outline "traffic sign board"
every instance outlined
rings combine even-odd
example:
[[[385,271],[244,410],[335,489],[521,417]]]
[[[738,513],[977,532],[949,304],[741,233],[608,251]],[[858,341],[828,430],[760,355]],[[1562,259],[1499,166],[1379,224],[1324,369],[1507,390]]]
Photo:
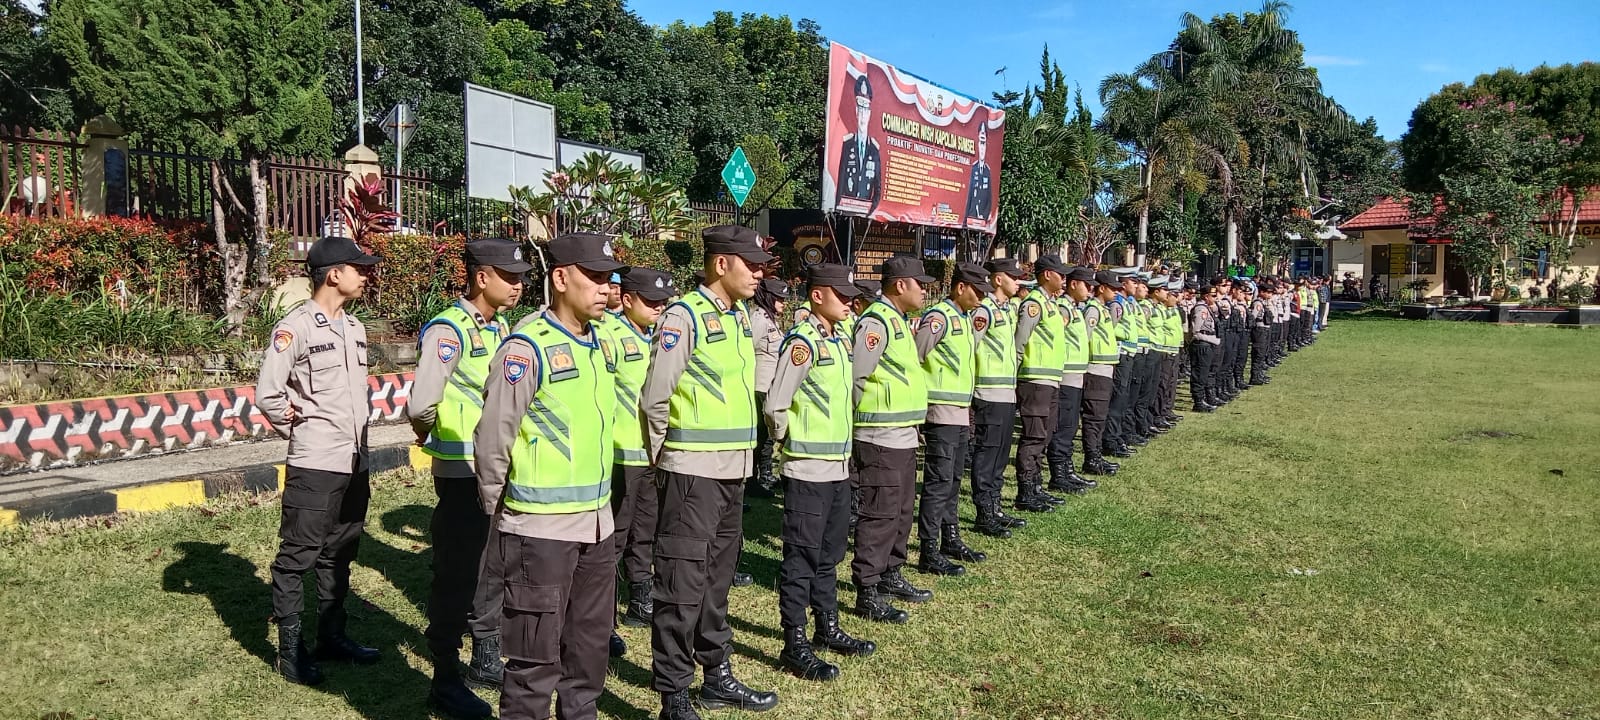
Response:
[[[742,147],[737,147],[722,171],[721,176],[730,193],[738,206],[742,207],[757,181],[755,170],[746,157]]]
[[[380,124],[381,129],[390,140],[402,147],[407,146],[417,127],[415,120],[410,111],[409,105],[405,103],[398,103],[390,112]]]

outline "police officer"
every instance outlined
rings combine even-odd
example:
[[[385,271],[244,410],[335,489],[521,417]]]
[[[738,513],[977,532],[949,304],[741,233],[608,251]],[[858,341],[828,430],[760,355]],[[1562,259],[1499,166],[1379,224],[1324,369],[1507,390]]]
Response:
[[[878,281],[864,278],[857,278],[852,285],[861,293],[849,301],[850,313],[840,322],[837,334],[853,346],[855,328],[861,314],[881,297],[881,285]],[[853,451],[849,461],[851,498],[849,532],[850,537],[854,537],[858,523],[861,492],[855,454]]]
[[[1082,445],[1084,454],[1083,475],[1111,476],[1120,468],[1117,464],[1104,459],[1105,434],[1114,388],[1115,369],[1120,366],[1120,350],[1112,308],[1120,280],[1108,270],[1092,274],[1094,295],[1082,304],[1089,345],[1089,365],[1085,374],[1082,407]],[[1088,273],[1078,272],[1075,277],[1087,284]]]
[[[1132,290],[1134,268],[1120,268],[1113,271],[1118,280],[1117,292],[1113,302],[1108,304],[1119,348],[1119,363],[1115,366],[1112,399],[1103,440],[1105,454],[1124,458],[1132,456],[1134,452],[1127,443],[1131,422],[1129,415],[1134,380],[1140,369],[1138,359],[1140,350]]]
[[[856,132],[845,136],[842,142],[838,171],[837,206],[838,200],[853,199],[868,202],[866,214],[870,215],[882,200],[882,166],[878,144],[870,136],[872,86],[864,73],[856,78],[854,85]]]
[[[990,537],[1009,538],[1012,530],[1026,525],[1025,520],[1007,515],[1000,508],[1003,474],[1010,456],[1016,412],[1016,382],[1017,360],[1014,329],[1016,318],[1011,299],[1015,296],[1024,273],[1014,258],[995,258],[984,265],[993,291],[973,312],[972,323],[976,339],[975,388],[972,408],[974,435],[971,469],[971,490],[976,512],[975,531]]]
[[[1160,399],[1157,410],[1157,430],[1171,430],[1182,418],[1175,413],[1176,393],[1179,381],[1181,360],[1185,353],[1184,323],[1178,305],[1184,282],[1172,277],[1164,287],[1165,292],[1159,296],[1162,325],[1165,332],[1166,344],[1161,373]]]
[[[1061,500],[1044,492],[1042,488],[1043,460],[1058,420],[1057,401],[1067,352],[1060,306],[1057,299],[1064,291],[1068,270],[1055,255],[1044,255],[1034,262],[1034,273],[1037,284],[1024,295],[1018,307],[1015,342],[1019,358],[1017,395],[1022,426],[1016,459],[1017,491],[1014,508],[1026,512],[1052,512]]]
[[[764,711],[777,706],[777,694],[753,690],[734,677],[730,663],[732,631],[728,624],[728,599],[742,542],[743,487],[752,469],[758,419],[754,403],[755,359],[753,333],[746,303],[755,293],[770,256],[756,231],[741,226],[721,225],[703,230],[705,283],[668,307],[659,320],[650,367],[641,398],[649,448],[658,472],[659,502],[655,558],[657,583],[653,595],[653,687],[662,694],[662,720],[697,718],[693,704],[710,710],[728,707]],[[704,682],[697,698],[688,694],[696,663],[704,669]]]
[[[302,574],[315,567],[319,609],[317,659],[373,664],[380,659],[377,649],[361,646],[346,636],[347,615],[343,604],[349,590],[350,565],[356,556],[370,497],[367,434],[370,410],[365,327],[343,308],[351,300],[360,297],[379,258],[365,253],[351,239],[329,237],[317,241],[307,254],[313,296],[282,319],[273,330],[256,385],[256,403],[274,429],[289,441],[282,502],[279,551],[271,566],[273,610],[279,634],[278,671],[291,683],[315,685],[323,680],[322,672],[306,649],[301,632]]]
[[[520,243],[507,239],[481,239],[467,242],[463,256],[468,286],[465,296],[427,323],[420,333],[417,369],[406,411],[423,451],[431,457],[437,503],[430,524],[433,541],[433,579],[427,607],[429,624],[425,632],[435,666],[429,701],[450,716],[476,718],[492,714],[491,708],[467,689],[455,663],[463,632],[471,631],[473,652],[466,680],[477,686],[497,688],[501,686],[500,628],[503,585],[497,581],[499,546],[489,547],[490,519],[478,498],[472,438],[482,411],[483,393],[494,353],[512,329],[501,312],[520,301],[526,273],[533,268],[524,258]]]
[[[1267,373],[1267,362],[1270,351],[1269,347],[1270,321],[1270,306],[1274,293],[1274,287],[1270,280],[1264,280],[1260,283],[1258,296],[1251,301],[1249,315],[1251,335],[1251,370],[1249,384],[1255,386],[1267,384],[1269,380]]]
[[[756,360],[755,390],[757,407],[762,407],[778,363],[778,351],[784,337],[778,321],[782,315],[788,294],[788,284],[776,278],[764,278],[750,305],[750,312]],[[774,443],[763,422],[758,425],[758,436],[755,460],[755,471],[747,488],[748,494],[759,497],[773,497],[778,485],[773,469]]]
[[[961,473],[970,440],[971,404],[975,379],[975,333],[969,317],[983,299],[994,291],[981,266],[958,262],[953,272],[948,297],[925,311],[917,325],[915,343],[922,370],[926,375],[929,402],[923,432],[924,446],[924,472],[917,527],[920,546],[919,570],[929,574],[958,576],[965,573],[965,568],[953,561],[982,562],[987,555],[966,545],[960,537],[957,512]]]
[[[927,415],[927,385],[919,364],[908,312],[922,307],[926,284],[934,280],[925,273],[921,259],[892,256],[881,267],[883,297],[862,313],[855,330],[852,358],[856,405],[854,438],[861,497],[852,573],[857,592],[856,610],[865,618],[881,622],[904,623],[908,613],[893,606],[891,597],[913,602],[927,602],[934,593],[918,588],[905,579],[901,571],[908,557],[907,544],[913,518],[918,430]]]
[[[1078,494],[1097,486],[1097,482],[1077,474],[1073,464],[1073,445],[1079,430],[1083,409],[1084,390],[1090,359],[1090,332],[1082,305],[1090,299],[1094,272],[1086,267],[1074,267],[1067,272],[1064,292],[1058,299],[1064,327],[1064,369],[1057,397],[1057,419],[1048,450],[1051,478],[1048,488],[1053,491]]]
[[[1150,295],[1151,275],[1140,271],[1132,288],[1134,300],[1135,318],[1140,349],[1138,357],[1140,368],[1136,376],[1129,416],[1131,421],[1131,435],[1129,442],[1135,445],[1145,445],[1152,434],[1151,429],[1154,422],[1153,409],[1156,395],[1159,359],[1154,302]]]
[[[503,563],[505,675],[499,710],[502,720],[549,717],[554,695],[559,718],[595,718],[607,670],[607,637],[610,631],[615,588],[616,550],[611,502],[616,402],[615,359],[598,324],[606,310],[608,277],[623,266],[615,261],[608,238],[598,234],[570,233],[549,242],[551,305],[500,345],[486,383],[483,416],[473,437],[480,499],[485,512],[495,516]]]
[[[991,183],[991,169],[986,160],[987,134],[987,122],[978,124],[976,142],[977,153],[969,177],[968,198],[963,218],[963,228],[975,220],[980,224],[987,223],[992,210],[993,190]]]
[[[608,345],[616,366],[617,414],[613,432],[612,499],[616,543],[622,578],[628,587],[628,606],[620,622],[630,627],[649,627],[652,621],[653,559],[658,506],[656,475],[650,461],[639,411],[639,397],[649,366],[650,345],[656,323],[668,301],[679,291],[669,273],[642,267],[630,267],[622,274],[620,286],[622,301],[620,311],[609,312],[600,320],[601,342]]]
[[[1244,369],[1247,365],[1250,348],[1250,325],[1248,317],[1250,301],[1255,289],[1252,283],[1248,279],[1240,278],[1233,283],[1231,308],[1232,316],[1231,326],[1235,335],[1236,349],[1232,363],[1227,372],[1227,380],[1236,393],[1241,393],[1247,388],[1244,377]]]
[[[874,642],[852,638],[840,627],[836,588],[836,567],[845,554],[851,493],[848,462],[851,451],[852,417],[840,409],[850,402],[853,386],[849,338],[836,332],[849,311],[849,302],[861,293],[853,283],[853,273],[843,265],[819,264],[808,267],[809,314],[785,337],[778,367],[763,410],[775,438],[782,442],[784,483],[783,556],[778,585],[780,614],[785,642],[779,661],[790,672],[803,679],[825,681],[838,677],[839,667],[817,657],[816,650],[829,650],[844,655],[869,656],[877,649]],[[808,643],[805,632],[808,607],[815,618],[815,633]]]
[[[1212,413],[1220,403],[1220,395],[1212,385],[1216,360],[1222,341],[1218,333],[1216,317],[1219,289],[1209,284],[1199,287],[1200,301],[1190,310],[1190,326],[1193,337],[1191,344],[1191,394],[1194,412]]]

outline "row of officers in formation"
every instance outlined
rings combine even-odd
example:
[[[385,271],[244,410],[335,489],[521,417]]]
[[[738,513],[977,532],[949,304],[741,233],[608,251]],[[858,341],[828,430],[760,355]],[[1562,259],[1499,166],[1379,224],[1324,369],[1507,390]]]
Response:
[[[1005,466],[1015,465],[1014,513],[1046,513],[1119,469],[1115,462],[1174,426],[1178,385],[1188,377],[1194,412],[1209,412],[1268,379],[1268,369],[1315,337],[1316,293],[1306,282],[1216,280],[1206,285],[1142,272],[1070,267],[1050,255],[1033,262],[1031,284],[1015,259],[956,265],[945,297],[927,305],[932,278],[916,258],[890,258],[876,281],[858,280],[844,265],[811,265],[790,330],[779,329],[789,285],[762,276],[773,258],[752,229],[722,225],[704,230],[703,282],[681,290],[665,272],[618,263],[605,236],[577,232],[548,243],[549,306],[513,329],[501,312],[518,304],[531,266],[514,240],[475,240],[465,247],[466,295],[424,327],[408,412],[421,446],[434,460],[433,575],[425,634],[435,667],[429,702],[453,718],[490,717],[493,709],[469,688],[500,687],[500,718],[594,718],[611,658],[627,651],[616,632],[619,572],[628,592],[622,623],[651,629],[652,676],[664,720],[696,719],[698,709],[770,710],[779,697],[747,686],[734,675],[727,599],[738,575],[745,493],[782,492],[782,557],[777,586],[785,669],[802,678],[825,682],[841,672],[825,655],[870,657],[877,645],[845,631],[836,598],[837,570],[850,546],[855,615],[870,622],[906,623],[908,604],[929,602],[934,594],[905,577],[910,534],[918,536],[917,570],[930,576],[959,576],[986,555],[964,542],[958,519],[959,480],[969,474],[978,534],[1003,540],[1028,524],[1001,504]],[[308,253],[314,296],[277,324],[261,370],[256,403],[289,444],[278,553],[271,567],[278,671],[292,683],[317,684],[321,661],[378,662],[380,652],[348,637],[344,603],[369,500],[366,436],[370,414],[365,329],[343,306],[361,295],[378,259],[341,238],[325,238]],[[314,568],[318,603],[314,652],[302,636],[302,575]],[[461,665],[462,637],[472,637],[471,662]]]

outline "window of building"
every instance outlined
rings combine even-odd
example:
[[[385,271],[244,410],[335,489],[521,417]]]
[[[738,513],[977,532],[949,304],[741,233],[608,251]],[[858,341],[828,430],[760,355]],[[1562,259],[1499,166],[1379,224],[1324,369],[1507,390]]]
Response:
[[[1437,246],[1429,244],[1412,244],[1411,249],[1411,255],[1410,260],[1414,268],[1414,272],[1419,275],[1428,275],[1437,274],[1438,270],[1437,263]]]

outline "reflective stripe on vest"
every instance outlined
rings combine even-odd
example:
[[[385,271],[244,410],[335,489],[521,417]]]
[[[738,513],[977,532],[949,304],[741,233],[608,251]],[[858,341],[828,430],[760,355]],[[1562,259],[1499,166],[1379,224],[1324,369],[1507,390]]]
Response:
[[[786,347],[791,342],[805,343],[810,349],[811,365],[788,409],[789,421],[782,452],[789,457],[844,461],[849,457],[852,447],[852,417],[846,410],[853,390],[853,369],[849,355],[849,343],[839,334],[824,338],[812,322],[801,322],[794,327],[784,342]]]
[[[927,374],[928,402],[958,407],[970,407],[975,379],[972,334],[969,318],[955,303],[947,298],[928,310],[921,321],[926,323],[931,315],[938,314],[944,317],[945,330],[941,338],[922,361],[922,369]]]
[[[872,304],[862,316],[862,324],[869,318],[875,319],[885,328],[886,336],[880,341],[885,349],[877,365],[865,379],[862,394],[856,409],[856,425],[872,427],[901,427],[921,424],[926,417],[928,399],[925,375],[919,365],[916,347],[905,315],[882,299]],[[857,333],[861,332],[861,324],[857,325]]]
[[[1060,381],[1066,355],[1066,344],[1063,337],[1065,329],[1062,322],[1059,305],[1037,287],[1030,290],[1019,308],[1019,318],[1037,306],[1040,310],[1039,320],[1022,348],[1022,360],[1017,375],[1020,380],[1039,380]]]
[[[424,454],[443,460],[467,461],[472,459],[474,450],[472,438],[482,413],[485,382],[494,353],[508,333],[508,324],[499,314],[485,327],[478,327],[476,320],[462,305],[463,300],[442,312],[422,328],[419,339],[435,324],[449,325],[456,333],[458,342],[471,349],[464,352],[458,346],[456,365],[446,384],[436,411],[436,421],[422,447]],[[425,353],[431,349],[419,347]]]
[[[640,333],[625,316],[608,312],[600,322],[601,341],[617,367],[617,374],[615,391],[616,409],[614,432],[614,463],[639,467],[650,465],[639,407],[639,397],[649,369],[650,337]]]
[[[507,509],[526,514],[567,514],[608,509],[610,500],[615,386],[615,370],[606,359],[599,342],[598,328],[592,338],[577,338],[543,314],[516,336],[534,347],[540,387],[522,417],[512,451],[505,503]]]
[[[1094,364],[1115,365],[1119,363],[1118,344],[1114,334],[1115,330],[1109,308],[1098,299],[1092,298],[1085,302],[1085,308],[1092,306],[1097,309],[1097,321],[1091,332],[1089,339],[1090,362]]]
[[[1010,306],[995,302],[991,296],[984,298],[982,307],[987,309],[987,325],[983,340],[975,347],[975,386],[979,388],[1011,388],[1015,386],[1017,366],[1015,348],[1014,319],[1011,314]]]
[[[1064,373],[1069,374],[1080,374],[1087,371],[1090,358],[1088,332],[1084,315],[1076,307],[1069,297],[1064,295],[1060,304],[1060,309],[1065,327],[1064,338],[1065,345],[1064,362]]]
[[[755,448],[757,419],[753,391],[755,362],[749,317],[742,303],[735,303],[731,310],[723,311],[701,288],[684,296],[673,308],[682,307],[689,313],[692,328],[679,330],[693,333],[694,343],[688,366],[677,384],[669,401],[669,420],[664,446],[675,450],[697,451],[749,450]]]

